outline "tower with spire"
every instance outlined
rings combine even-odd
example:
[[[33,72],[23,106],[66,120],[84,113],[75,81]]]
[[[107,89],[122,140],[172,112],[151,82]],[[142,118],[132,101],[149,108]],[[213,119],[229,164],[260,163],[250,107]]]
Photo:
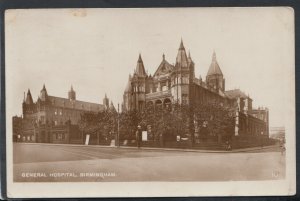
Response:
[[[216,91],[217,92],[221,91],[222,92],[226,91],[225,90],[225,79],[223,78],[223,74],[220,68],[216,58],[216,54],[214,50],[212,57],[212,61],[209,68],[206,78],[206,83],[208,87]]]
[[[68,93],[68,99],[74,101],[76,100],[76,92],[73,90],[73,86],[71,84],[71,88],[69,92]]]
[[[172,83],[174,83],[171,90],[174,101],[180,104],[189,104],[191,96],[190,97],[191,85],[193,83],[194,75],[194,63],[189,52],[188,57],[185,49],[182,38],[181,40],[177,55],[174,69],[174,73],[172,75]]]
[[[48,96],[48,94],[44,83],[42,90],[40,92],[40,97],[39,97],[41,101],[45,101],[44,102],[47,100]]]
[[[129,80],[126,87],[127,95],[126,99],[129,99],[126,101],[130,104],[129,107],[132,110],[140,110],[144,108],[146,103],[146,84],[148,76],[145,70],[144,64],[140,53],[139,55],[136,67],[134,73],[132,77],[129,77]],[[130,92],[130,93],[127,92],[131,91]]]
[[[23,113],[23,117],[26,117],[34,113],[35,105],[33,101],[32,96],[29,88],[27,92],[26,99],[25,96],[25,91],[24,93],[24,97],[22,107]]]
[[[106,110],[109,109],[109,100],[105,92],[105,97],[103,99],[103,104]]]

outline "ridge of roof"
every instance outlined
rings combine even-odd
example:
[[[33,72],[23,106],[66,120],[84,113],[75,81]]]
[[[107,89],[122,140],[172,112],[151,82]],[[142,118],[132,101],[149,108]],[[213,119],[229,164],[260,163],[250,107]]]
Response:
[[[52,104],[58,107],[63,107],[67,108],[76,109],[87,111],[98,111],[104,108],[104,105],[96,103],[87,102],[85,101],[75,100],[71,100],[67,98],[52,96],[48,96],[49,99]]]
[[[247,98],[248,96],[243,92],[239,89],[232,89],[234,90],[229,90],[224,92],[227,97],[232,98],[236,98],[240,97],[243,98]]]

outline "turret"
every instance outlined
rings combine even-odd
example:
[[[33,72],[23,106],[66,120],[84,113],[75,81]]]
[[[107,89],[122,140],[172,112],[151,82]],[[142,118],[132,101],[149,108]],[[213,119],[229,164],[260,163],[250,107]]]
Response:
[[[32,96],[29,88],[26,96],[26,100],[25,97],[25,91],[24,93],[24,97],[22,107],[23,113],[23,117],[26,117],[28,113],[29,114],[32,114],[35,106],[33,102]]]
[[[223,74],[220,68],[216,58],[216,54],[214,50],[212,57],[212,61],[207,74],[206,79],[206,84],[211,88],[212,88],[218,92],[220,90],[224,92],[225,90],[225,79],[223,78]]]
[[[68,99],[71,100],[76,100],[76,93],[73,89],[73,87],[71,84],[71,88],[69,92],[68,93]]]
[[[178,67],[187,68],[188,66],[188,60],[185,49],[183,43],[182,39],[181,38],[180,48],[179,46],[178,53],[176,58],[176,62],[175,66]]]
[[[29,88],[28,90],[25,102],[25,104],[29,105],[33,104],[33,101],[32,96]]]
[[[105,109],[108,109],[109,107],[109,98],[108,100],[107,96],[105,92],[105,96],[103,100],[103,104],[105,107]]]
[[[136,67],[134,74],[140,77],[145,77],[147,75],[144,67],[143,61],[141,57],[141,54],[139,54],[139,56]]]
[[[40,97],[41,101],[46,101],[46,100],[48,97],[47,91],[44,83],[42,90],[40,92]]]

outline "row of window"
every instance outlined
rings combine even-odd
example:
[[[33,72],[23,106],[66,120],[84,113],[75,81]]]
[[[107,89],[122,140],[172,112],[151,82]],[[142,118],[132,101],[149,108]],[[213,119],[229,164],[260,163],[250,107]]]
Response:
[[[20,140],[24,142],[27,141],[34,141],[35,139],[36,138],[32,135],[33,136],[24,136],[20,137],[22,136],[20,135],[17,136],[19,142]]]

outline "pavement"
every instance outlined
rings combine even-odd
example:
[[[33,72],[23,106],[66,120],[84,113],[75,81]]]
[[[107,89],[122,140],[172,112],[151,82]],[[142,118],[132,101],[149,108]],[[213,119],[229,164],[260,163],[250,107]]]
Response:
[[[87,181],[192,181],[225,181],[266,180],[283,179],[285,176],[285,153],[281,153],[278,147],[272,146],[261,148],[252,148],[240,150],[228,151],[216,151],[180,149],[143,148],[139,149],[135,147],[113,147],[101,146],[40,144],[34,143],[30,144],[20,143],[14,143],[14,170],[14,181],[19,182],[54,182]]]
[[[171,151],[176,151],[191,152],[210,153],[229,153],[248,152],[256,152],[275,151],[281,151],[280,145],[270,145],[268,146],[263,146],[244,148],[228,150],[212,150],[198,149],[180,148],[176,148],[156,147],[141,147],[138,149],[143,150],[152,150]],[[39,145],[37,144],[51,146],[80,147],[89,147],[108,148],[112,148],[131,149],[137,149],[137,147],[133,146],[116,146],[96,145],[92,145],[72,144],[63,144],[43,143],[26,143],[24,144]]]

